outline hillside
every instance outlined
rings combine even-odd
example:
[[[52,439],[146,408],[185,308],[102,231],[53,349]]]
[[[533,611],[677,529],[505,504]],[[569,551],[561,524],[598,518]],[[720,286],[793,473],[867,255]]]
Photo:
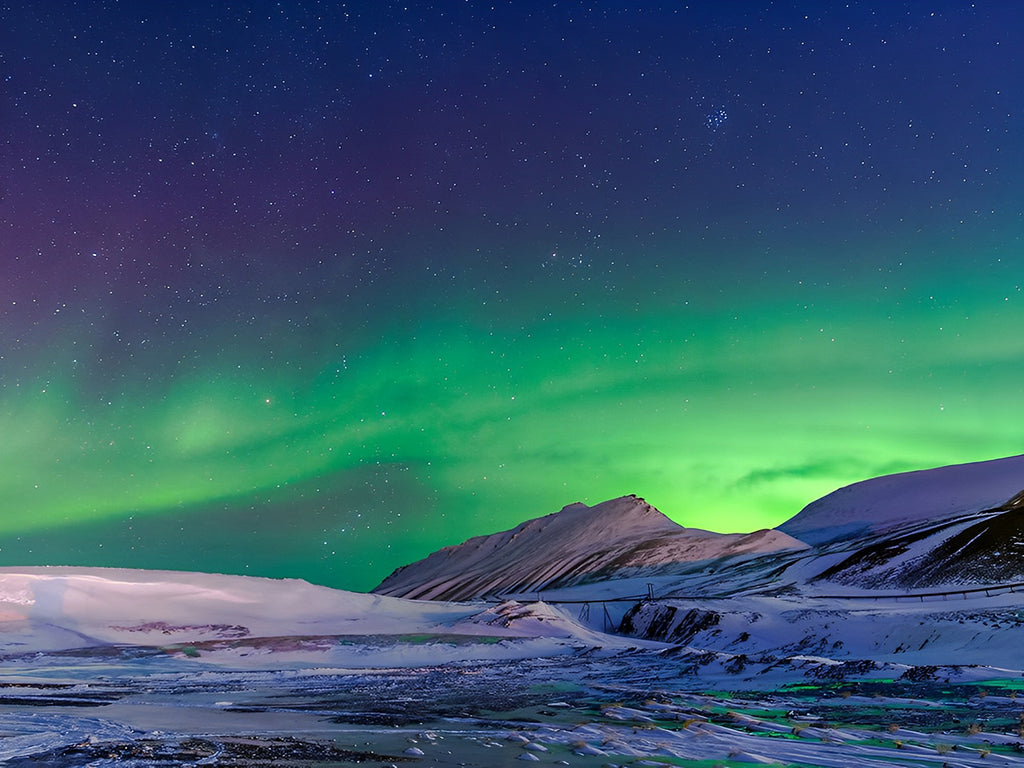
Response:
[[[1002,506],[1024,489],[1024,455],[876,477],[841,488],[809,504],[777,529],[812,545],[817,545],[890,531],[909,524],[935,522]]]
[[[679,526],[639,497],[627,496],[590,506],[580,503],[571,504],[558,512],[522,523],[510,530],[479,537],[439,550],[422,560],[397,570],[372,591],[379,594],[399,597],[438,600],[467,600],[487,596],[536,593],[540,590],[632,576],[641,571],[671,571],[673,566],[746,554],[766,553],[804,548],[801,542],[777,531],[763,530],[748,534],[723,534]]]

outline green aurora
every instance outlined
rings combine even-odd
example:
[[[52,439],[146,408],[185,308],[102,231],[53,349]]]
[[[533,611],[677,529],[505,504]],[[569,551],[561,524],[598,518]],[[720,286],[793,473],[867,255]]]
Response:
[[[591,503],[635,492],[684,525],[723,531],[747,531],[780,524],[810,501],[840,486],[878,474],[1014,454],[1018,449],[1020,343],[1006,336],[1024,320],[1024,295],[994,274],[988,285],[887,279],[838,290],[792,282],[769,291],[749,288],[724,300],[705,284],[684,295],[660,298],[654,284],[643,294],[657,300],[604,306],[605,289],[578,284],[573,304],[548,307],[525,286],[494,312],[472,297],[432,317],[413,309],[362,350],[332,358],[330,336],[271,328],[261,346],[214,338],[163,384],[127,385],[122,399],[82,402],[83,381],[57,375],[25,383],[3,395],[0,497],[32,514],[0,517],[6,560],[75,559],[82,563],[222,569],[270,575],[297,575],[349,588],[369,589],[392,568],[467,537],[506,528],[579,499]],[[258,359],[268,349],[297,349],[292,359]],[[154,367],[133,354],[143,371]],[[320,340],[313,351],[302,338]]]
[[[684,525],[726,532],[776,526],[837,487],[881,474],[1020,454],[1024,343],[1024,128],[1018,96],[1024,72],[1019,4],[767,3],[477,3],[307,2],[193,5],[183,14],[164,4],[12,4],[0,11],[0,146],[0,563],[127,566],[299,577],[338,587],[369,589],[398,566],[471,536],[501,530],[572,504],[636,493]]]

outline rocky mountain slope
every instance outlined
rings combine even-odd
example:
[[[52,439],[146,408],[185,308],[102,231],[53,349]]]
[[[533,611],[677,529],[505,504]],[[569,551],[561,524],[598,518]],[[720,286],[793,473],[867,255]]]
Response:
[[[950,586],[1006,583],[1024,580],[1024,476],[1024,455],[1008,458],[879,477],[843,488],[812,503],[779,529],[813,544],[813,558],[805,561],[803,569],[807,582],[823,587],[827,582],[866,589],[911,590]]]
[[[669,585],[657,599],[637,603],[625,616],[620,630],[636,636],[680,643],[731,654],[807,654],[835,659],[864,657],[922,664],[961,662],[1013,665],[1018,657],[1022,627],[1019,593],[1024,569],[1024,456],[882,477],[849,486],[809,505],[779,529],[814,542],[809,549],[750,560],[742,566],[695,574]]]
[[[373,592],[396,597],[438,600],[468,600],[488,596],[535,593],[541,590],[630,576],[642,571],[670,571],[674,566],[744,554],[766,553],[805,548],[801,542],[779,531],[763,530],[748,534],[722,534],[679,526],[639,497],[627,496],[591,506],[575,502],[558,512],[522,523],[514,529],[471,539],[459,545],[447,547],[417,562],[394,571]]]
[[[939,520],[913,523],[859,540],[846,556],[825,568],[812,581],[826,581],[872,589],[918,589],[949,585],[995,584],[1024,581],[1024,493],[1020,493],[990,509],[967,509],[955,516]]]

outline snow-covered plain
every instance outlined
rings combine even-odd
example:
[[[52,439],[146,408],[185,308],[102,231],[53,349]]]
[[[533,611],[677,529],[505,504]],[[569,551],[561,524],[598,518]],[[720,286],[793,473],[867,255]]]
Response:
[[[678,527],[633,496],[590,508],[577,504],[504,534],[478,539],[402,570],[390,584],[413,588],[417,569],[435,589],[528,585],[530,589],[455,603],[336,591],[299,581],[189,573],[48,567],[0,569],[0,761],[13,766],[216,765],[382,765],[503,766],[528,762],[581,766],[734,765],[756,763],[835,766],[1024,765],[1024,706],[1015,698],[1024,687],[1024,595],[1004,578],[980,579],[993,548],[971,545],[972,537],[1016,531],[1017,494],[1024,485],[1024,462],[1007,459],[971,469],[947,468],[862,483],[811,505],[785,527],[790,535],[727,536]],[[936,552],[949,554],[961,570],[932,568]],[[899,507],[896,526],[878,511]],[[812,548],[791,537],[812,531]],[[490,561],[495,578],[476,579]],[[530,557],[515,554],[525,540]]]

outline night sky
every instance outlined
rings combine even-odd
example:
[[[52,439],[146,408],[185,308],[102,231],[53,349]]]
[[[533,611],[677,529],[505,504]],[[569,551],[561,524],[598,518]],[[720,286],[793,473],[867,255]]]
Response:
[[[472,535],[498,531],[569,504],[637,493],[682,524],[725,532],[778,525],[821,494],[877,474],[1018,454],[1024,403],[1024,63],[1019,42],[1024,10],[1018,2],[492,2],[38,2],[0,5],[0,564],[108,565],[295,576],[334,586],[367,590],[399,565]]]

